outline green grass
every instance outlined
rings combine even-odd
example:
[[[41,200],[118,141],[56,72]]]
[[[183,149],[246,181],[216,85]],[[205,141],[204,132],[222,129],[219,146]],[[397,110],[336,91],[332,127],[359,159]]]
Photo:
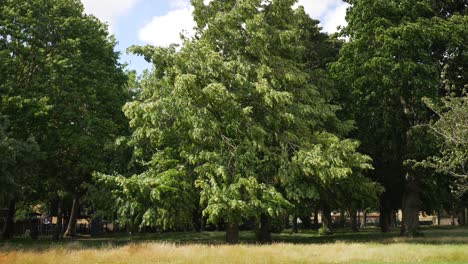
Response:
[[[411,238],[400,237],[398,231],[382,234],[375,228],[367,228],[358,233],[353,233],[345,229],[338,229],[333,235],[320,237],[315,230],[305,230],[295,235],[288,230],[280,234],[273,234],[274,245],[264,246],[256,245],[253,232],[247,231],[241,232],[242,245],[232,246],[223,244],[224,232],[186,232],[126,235],[118,234],[108,235],[97,238],[84,237],[52,243],[49,238],[44,237],[34,241],[28,238],[16,238],[10,241],[0,241],[0,263],[49,263],[54,261],[70,263],[138,263],[170,262],[183,263],[210,263],[214,262],[235,263],[364,263],[468,263],[468,227],[429,227],[423,229],[425,237]]]

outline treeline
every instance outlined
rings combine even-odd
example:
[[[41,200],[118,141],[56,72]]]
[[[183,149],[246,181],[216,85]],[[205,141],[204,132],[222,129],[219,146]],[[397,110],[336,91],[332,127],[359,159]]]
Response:
[[[224,226],[228,243],[238,243],[240,226],[254,228],[258,242],[271,242],[271,232],[281,227],[291,215],[294,224],[299,217],[307,224],[313,212],[322,214],[322,233],[332,233],[331,211],[345,212],[351,217],[353,230],[357,231],[357,211],[380,211],[380,223],[383,233],[390,230],[397,209],[403,210],[402,235],[419,235],[418,212],[453,211],[468,207],[467,190],[468,133],[467,80],[468,11],[466,1],[430,0],[348,0],[347,25],[339,34],[328,35],[320,31],[319,22],[310,18],[294,0],[215,0],[206,5],[203,0],[193,0],[196,35],[183,39],[183,45],[169,47],[135,46],[128,49],[153,64],[153,68],[138,77],[118,62],[119,54],[114,51],[115,41],[109,34],[106,26],[92,16],[85,15],[78,0],[0,0],[0,173],[0,204],[9,208],[2,234],[4,238],[10,237],[15,212],[45,211],[58,218],[53,239],[66,235],[74,236],[76,220],[79,215],[116,221],[132,229],[173,230],[201,230],[205,224]],[[68,230],[61,230],[64,211],[67,211]]]

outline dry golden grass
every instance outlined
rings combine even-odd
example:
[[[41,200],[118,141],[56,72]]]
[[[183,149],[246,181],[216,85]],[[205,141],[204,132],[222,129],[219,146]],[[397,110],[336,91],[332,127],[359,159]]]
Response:
[[[208,245],[179,245],[163,243],[142,243],[116,247],[111,246],[97,249],[87,249],[73,244],[42,250],[6,250],[0,253],[0,263],[29,263],[33,264],[48,263],[64,263],[69,264],[80,263],[374,263],[378,262],[393,263],[468,263],[468,246],[464,244],[457,244],[437,245],[400,243],[390,244],[360,243],[348,243],[338,242],[327,244],[299,245],[295,244],[277,244],[264,246],[252,245],[239,245],[235,246],[223,245],[212,246]]]

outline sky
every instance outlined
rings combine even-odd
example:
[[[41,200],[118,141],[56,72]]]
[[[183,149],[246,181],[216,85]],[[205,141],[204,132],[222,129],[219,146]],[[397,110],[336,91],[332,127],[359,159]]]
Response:
[[[190,4],[190,0],[82,0],[86,13],[94,15],[102,21],[108,23],[111,34],[114,34],[118,42],[116,49],[121,52],[121,62],[129,64],[128,68],[137,70],[140,74],[145,69],[150,68],[150,65],[142,58],[126,53],[126,49],[132,45],[144,45],[148,44],[158,46],[167,46],[173,43],[180,43],[180,33],[183,32],[187,35],[192,34],[195,24],[192,17],[192,8]],[[347,4],[340,0],[299,0],[297,5],[302,5],[307,13],[313,18],[321,21],[322,31],[330,33],[337,31],[337,27],[346,24],[345,16]],[[211,0],[204,0],[207,3]]]

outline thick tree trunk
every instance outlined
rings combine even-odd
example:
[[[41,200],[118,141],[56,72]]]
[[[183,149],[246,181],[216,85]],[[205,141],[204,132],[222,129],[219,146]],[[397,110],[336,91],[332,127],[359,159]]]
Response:
[[[464,220],[463,225],[468,225],[468,208],[464,208],[463,212],[464,216]]]
[[[392,211],[390,201],[386,196],[385,194],[384,194],[381,199],[380,204],[380,215],[379,219],[381,230],[381,231],[385,233],[390,231],[391,230],[391,226],[390,224]]]
[[[34,240],[38,239],[39,233],[39,227],[40,219],[34,218],[32,218],[30,224],[31,224],[30,237]]]
[[[367,222],[367,212],[365,211],[363,211],[363,219],[361,223],[361,227],[365,227]]]
[[[293,233],[298,233],[298,219],[296,214],[294,214],[293,217],[292,223]]]
[[[394,211],[391,213],[390,224],[392,228],[396,228],[397,226],[397,213]]]
[[[353,210],[353,209],[349,211],[350,215],[351,223],[351,228],[353,232],[358,232],[359,230],[358,223],[358,219],[357,210]]]
[[[403,216],[401,228],[401,235],[415,236],[420,234],[419,229],[419,223],[420,201],[420,190],[419,185],[416,179],[412,178],[407,180],[407,184],[405,190],[402,207]]]
[[[14,235],[14,219],[16,211],[16,203],[13,199],[8,206],[8,211],[3,228],[2,233],[2,239],[11,239]]]
[[[194,227],[197,232],[203,232],[204,228],[204,222],[202,210],[198,205],[197,208],[193,211],[192,216],[192,222],[194,223]]]
[[[76,235],[76,226],[77,218],[79,210],[79,196],[76,195],[73,200],[72,207],[70,214],[70,218],[69,218],[67,230],[65,232],[64,236],[75,237]]]
[[[319,214],[318,210],[314,210],[314,220],[313,222],[314,228],[318,228],[319,227],[319,223],[318,218]]]
[[[322,227],[326,228],[331,231],[333,230],[332,224],[331,211],[330,207],[328,205],[324,205],[322,211]]]
[[[236,222],[229,222],[227,223],[226,224],[226,242],[230,244],[235,244],[239,243],[239,230],[238,223]]]
[[[96,237],[102,233],[102,223],[101,219],[97,218],[92,218],[90,224],[90,231],[91,237]],[[133,233],[137,233],[138,229],[136,228],[138,227],[133,225],[130,225],[131,231]]]
[[[311,211],[307,211],[305,215],[301,217],[300,218],[302,222],[301,225],[302,229],[311,229],[312,227],[311,215],[312,213]]]
[[[262,244],[268,244],[272,242],[271,233],[271,220],[269,216],[265,214],[261,214],[259,226],[257,226],[256,235],[257,242],[258,242]]]
[[[62,201],[59,201],[57,207],[57,222],[55,226],[52,238],[52,240],[57,241],[62,238],[62,226],[63,216],[62,205]]]
[[[345,227],[346,223],[346,220],[345,211],[346,210],[342,209],[340,211],[340,219],[339,223],[340,227]]]
[[[200,217],[200,221],[199,232],[204,232],[205,228],[205,220],[202,214]]]

